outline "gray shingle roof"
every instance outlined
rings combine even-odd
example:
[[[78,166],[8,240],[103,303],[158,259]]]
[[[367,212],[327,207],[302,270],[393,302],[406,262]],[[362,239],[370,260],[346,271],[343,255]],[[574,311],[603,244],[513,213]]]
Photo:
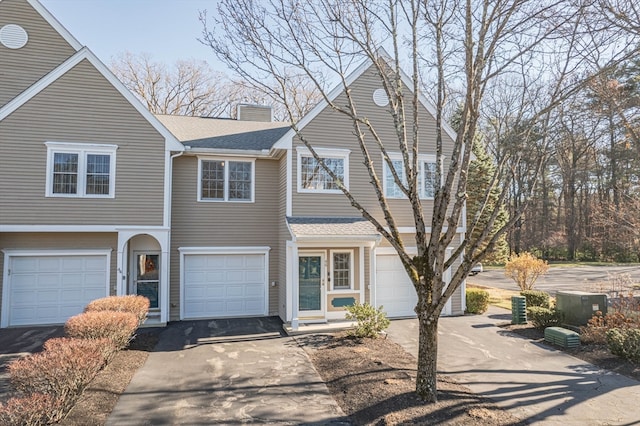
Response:
[[[373,238],[380,235],[369,221],[361,217],[287,217],[287,221],[291,230],[296,237],[307,236],[369,236]]]
[[[279,127],[281,128],[268,129],[235,134],[212,137],[193,140],[183,141],[184,145],[194,148],[208,148],[229,149],[252,150],[261,150],[270,149],[289,129],[289,127]]]
[[[193,148],[231,149],[248,150],[261,150],[271,148],[290,128],[289,123],[279,122],[241,121],[232,119],[201,117],[162,115],[155,115],[158,119],[180,142]]]

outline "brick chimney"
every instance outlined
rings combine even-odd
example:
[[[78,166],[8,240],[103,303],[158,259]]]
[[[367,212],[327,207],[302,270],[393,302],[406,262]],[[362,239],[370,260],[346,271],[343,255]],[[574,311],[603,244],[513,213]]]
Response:
[[[250,121],[269,122],[273,122],[273,114],[271,106],[248,104],[239,104],[237,107],[237,119],[240,121]]]

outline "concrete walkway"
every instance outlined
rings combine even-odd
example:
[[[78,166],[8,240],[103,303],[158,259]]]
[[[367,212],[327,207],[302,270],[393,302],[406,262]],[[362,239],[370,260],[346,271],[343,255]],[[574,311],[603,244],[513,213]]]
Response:
[[[192,425],[262,423],[283,425],[296,424],[346,424],[343,412],[333,399],[307,356],[291,337],[283,337],[281,322],[275,318],[255,318],[202,321],[188,321],[170,324],[160,335],[160,341],[143,366],[135,375],[108,420],[108,425]]]
[[[640,425],[640,382],[596,367],[544,344],[537,344],[501,329],[495,325],[510,322],[511,316],[501,309],[492,307],[486,315],[442,318],[439,324],[439,348],[438,367],[440,373],[450,376],[476,393],[489,397],[500,406],[519,418],[526,424],[564,426],[581,425]],[[409,352],[417,356],[418,322],[413,319],[392,321],[388,334],[390,338],[400,344]]]

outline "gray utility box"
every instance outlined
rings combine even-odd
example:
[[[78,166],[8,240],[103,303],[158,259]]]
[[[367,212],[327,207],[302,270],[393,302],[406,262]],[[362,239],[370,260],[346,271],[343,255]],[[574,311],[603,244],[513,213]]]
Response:
[[[597,311],[601,311],[603,315],[607,313],[607,298],[606,294],[584,292],[580,291],[558,291],[556,294],[556,309],[564,314],[564,323],[577,326],[586,325],[587,323]]]

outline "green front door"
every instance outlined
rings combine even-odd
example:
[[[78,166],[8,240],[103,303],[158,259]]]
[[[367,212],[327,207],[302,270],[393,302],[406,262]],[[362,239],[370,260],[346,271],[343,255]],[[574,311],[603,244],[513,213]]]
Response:
[[[323,290],[324,286],[323,273],[324,256],[321,254],[305,254],[299,256],[299,306],[300,316],[315,316],[324,315]]]

